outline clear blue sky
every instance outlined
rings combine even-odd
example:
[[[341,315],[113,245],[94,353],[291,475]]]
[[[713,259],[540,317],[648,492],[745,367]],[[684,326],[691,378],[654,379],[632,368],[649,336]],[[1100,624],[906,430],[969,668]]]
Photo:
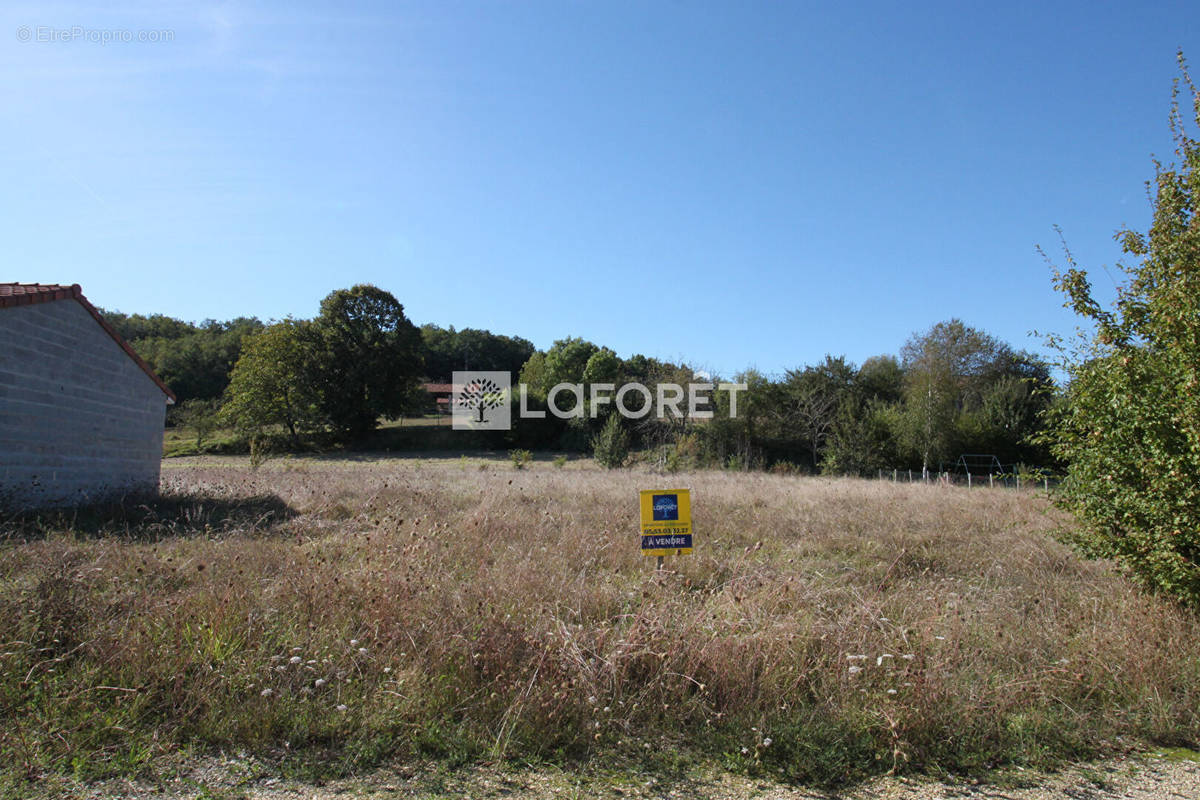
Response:
[[[78,283],[100,307],[186,318],[313,316],[322,297],[335,288],[370,281],[396,294],[412,320],[523,335],[542,348],[567,335],[583,336],[619,352],[683,358],[726,375],[752,365],[771,373],[840,353],[855,361],[898,349],[911,333],[954,315],[1021,348],[1041,347],[1029,331],[1073,329],[1034,245],[1057,251],[1056,223],[1081,261],[1112,287],[1102,268],[1120,257],[1111,235],[1121,224],[1146,227],[1151,156],[1172,157],[1167,117],[1177,47],[1200,59],[1200,6],[1195,3],[713,3],[483,0],[471,3],[178,3],[12,4],[0,11],[0,166],[7,189],[0,198],[1,280]],[[136,42],[141,31],[169,31],[169,41]],[[136,41],[92,42],[114,31]]]

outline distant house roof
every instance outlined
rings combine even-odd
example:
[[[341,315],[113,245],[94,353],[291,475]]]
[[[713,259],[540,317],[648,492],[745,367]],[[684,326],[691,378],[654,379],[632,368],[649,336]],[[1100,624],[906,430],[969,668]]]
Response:
[[[164,393],[172,404],[176,401],[175,395],[154,372],[151,368],[111,326],[100,313],[83,295],[79,283],[68,286],[55,284],[42,284],[0,283],[0,309],[67,299],[75,299],[89,312],[106,332]]]
[[[449,383],[426,383],[422,385],[426,392],[437,394],[438,393],[452,393],[454,390],[454,386]]]

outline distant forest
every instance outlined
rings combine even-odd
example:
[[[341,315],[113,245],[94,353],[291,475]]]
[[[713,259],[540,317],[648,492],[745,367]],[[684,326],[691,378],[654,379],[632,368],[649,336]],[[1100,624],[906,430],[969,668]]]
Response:
[[[611,409],[579,419],[514,420],[514,430],[484,437],[443,440],[449,445],[547,449],[569,452],[597,452],[609,466],[624,463],[635,454],[671,470],[697,466],[868,475],[882,469],[949,470],[962,454],[992,455],[1007,469],[1051,466],[1051,458],[1039,440],[1046,410],[1056,401],[1048,363],[955,319],[913,334],[895,354],[880,354],[857,365],[838,355],[773,376],[753,371],[717,378],[746,384],[733,419],[717,394],[715,419],[616,419]],[[231,429],[245,446],[272,438],[288,447],[318,446],[322,442],[367,446],[379,420],[433,414],[437,409],[423,383],[448,383],[454,370],[506,370],[528,386],[532,406],[544,409],[547,392],[558,383],[688,382],[699,379],[691,367],[636,354],[622,359],[612,349],[580,338],[564,337],[542,352],[527,339],[480,329],[411,325],[393,295],[369,285],[332,292],[314,319],[267,323],[253,317],[191,323],[165,316],[104,312],[106,319],[156,371],[178,397],[167,424],[196,430],[198,445],[215,429]]]

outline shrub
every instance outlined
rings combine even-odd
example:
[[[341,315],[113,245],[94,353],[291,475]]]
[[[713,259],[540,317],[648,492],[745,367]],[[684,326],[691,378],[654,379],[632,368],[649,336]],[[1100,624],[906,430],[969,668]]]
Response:
[[[728,454],[725,463],[725,469],[733,471],[749,471],[755,469],[760,465],[760,461],[754,457],[753,453],[746,451]]]
[[[558,469],[562,469],[566,464],[568,460],[567,456],[563,455],[559,455],[553,459],[553,463],[554,467]]]
[[[621,417],[617,414],[611,414],[606,421],[600,432],[592,439],[593,453],[598,464],[610,469],[623,466],[629,455],[629,435],[621,423]]]
[[[1147,235],[1123,229],[1117,235],[1124,252],[1140,260],[1135,267],[1123,267],[1128,277],[1112,309],[1104,309],[1093,299],[1088,278],[1067,252],[1068,270],[1055,273],[1055,286],[1067,296],[1067,305],[1096,327],[1077,355],[1060,344],[1070,379],[1064,402],[1053,407],[1054,431],[1048,436],[1053,453],[1068,464],[1067,476],[1057,500],[1075,514],[1081,526],[1068,536],[1088,554],[1119,560],[1146,586],[1200,606],[1200,339],[1195,332],[1200,306],[1200,143],[1187,135],[1179,101],[1180,87],[1186,86],[1196,122],[1200,124],[1200,94],[1191,80],[1180,54],[1181,77],[1174,86],[1171,121],[1180,167],[1156,165],[1153,222]]]
[[[529,450],[523,449],[515,449],[509,451],[509,457],[514,468],[519,470],[523,468],[532,461],[532,454]]]
[[[271,449],[269,439],[263,436],[251,436],[249,440],[249,464],[251,468],[256,470],[270,458]]]
[[[673,473],[685,468],[693,468],[699,465],[701,458],[701,442],[695,432],[689,432],[678,436],[666,457],[665,470]]]

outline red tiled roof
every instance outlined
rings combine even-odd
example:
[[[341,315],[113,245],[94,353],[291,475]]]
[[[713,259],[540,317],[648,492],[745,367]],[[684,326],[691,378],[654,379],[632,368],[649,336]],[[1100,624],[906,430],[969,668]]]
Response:
[[[452,393],[454,390],[454,386],[449,383],[426,383],[422,386],[427,392],[434,393]]]
[[[80,290],[78,285],[68,286],[53,284],[34,284],[0,283],[0,307],[5,307],[35,303],[67,298],[73,296],[73,292]]]
[[[53,284],[40,284],[0,283],[0,308],[28,305],[71,298],[77,300],[95,319],[106,332],[166,395],[171,403],[175,402],[175,396],[150,367],[110,325],[99,312],[83,295],[79,283],[68,286]]]

